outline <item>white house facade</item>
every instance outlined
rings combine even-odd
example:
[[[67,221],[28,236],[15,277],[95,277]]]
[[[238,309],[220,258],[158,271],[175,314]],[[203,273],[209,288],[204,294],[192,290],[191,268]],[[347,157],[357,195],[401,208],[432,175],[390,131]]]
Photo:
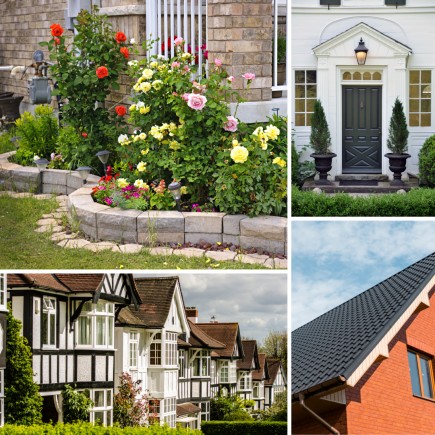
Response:
[[[320,99],[324,108],[331,133],[331,151],[337,154],[330,175],[353,174],[385,174],[392,178],[386,157],[388,130],[393,105],[397,96],[403,104],[409,128],[408,152],[411,156],[407,163],[407,173],[418,174],[418,153],[426,138],[435,133],[435,113],[433,109],[431,87],[434,77],[435,60],[434,37],[435,2],[426,0],[292,0],[292,86],[293,92],[292,111],[295,142],[299,150],[309,144],[310,128],[310,118],[315,100]],[[355,51],[361,40],[368,50],[365,64],[358,64]]]
[[[269,374],[269,378],[265,380],[264,387],[264,391],[265,397],[264,404],[265,408],[269,408],[275,401],[276,395],[285,391],[287,383],[285,373],[282,366],[281,361],[278,359],[266,358],[268,369]]]

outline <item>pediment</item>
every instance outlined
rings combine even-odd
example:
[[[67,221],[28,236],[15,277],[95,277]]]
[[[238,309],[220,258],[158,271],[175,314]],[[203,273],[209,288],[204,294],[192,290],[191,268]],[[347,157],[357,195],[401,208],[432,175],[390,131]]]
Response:
[[[321,43],[313,48],[313,52],[319,57],[329,56],[330,57],[347,57],[354,54],[354,50],[357,46],[361,37],[369,51],[368,58],[402,57],[406,57],[412,53],[412,49],[406,45],[392,38],[387,35],[361,21],[360,23],[352,27]]]

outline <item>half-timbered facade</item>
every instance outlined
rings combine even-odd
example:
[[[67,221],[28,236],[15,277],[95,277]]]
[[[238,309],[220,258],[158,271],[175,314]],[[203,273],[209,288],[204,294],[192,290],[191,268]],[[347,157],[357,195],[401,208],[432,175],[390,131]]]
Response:
[[[244,355],[242,359],[237,360],[237,392],[240,397],[246,400],[253,399],[253,380],[252,376],[254,370],[258,370],[260,368],[259,363],[258,352],[256,340],[243,340],[242,343]]]
[[[283,369],[281,361],[279,359],[267,358],[266,359],[268,367],[269,377],[265,382],[265,408],[269,407],[274,403],[276,395],[283,392],[286,388],[287,383],[285,373]]]
[[[252,375],[253,389],[253,399],[255,403],[254,406],[254,410],[265,410],[265,381],[269,379],[269,374],[267,362],[266,355],[265,353],[258,353],[259,365],[259,369],[253,371]]]
[[[6,339],[7,317],[7,308],[6,285],[6,274],[0,274],[0,426],[3,426],[4,422],[4,373],[6,366]]]
[[[22,333],[27,339],[33,355],[34,380],[40,385],[40,392],[43,397],[43,421],[62,421],[61,393],[65,384],[72,384],[77,389],[87,389],[94,404],[90,414],[91,422],[100,422],[105,425],[111,425],[113,420],[114,369],[115,360],[114,331],[115,318],[123,306],[140,303],[132,276],[128,275],[110,274],[8,274],[7,286],[12,304],[13,315],[22,322]]]
[[[198,323],[197,326],[209,336],[225,345],[225,348],[211,351],[211,368],[210,372],[211,378],[211,384],[212,398],[219,393],[225,395],[232,395],[237,393],[237,360],[243,358],[243,347],[238,323],[220,323],[215,321],[208,323]]]
[[[179,357],[178,346],[179,340],[187,344],[190,333],[185,311],[180,285],[177,276],[166,278],[144,278],[136,279],[136,287],[143,302],[136,308],[132,305],[121,310],[116,326],[116,346],[119,351],[117,355],[115,366],[116,381],[123,372],[129,372],[135,380],[140,380],[142,389],[147,391],[155,413],[161,421],[167,424],[171,427],[175,427],[177,416],[177,403],[179,368]]]

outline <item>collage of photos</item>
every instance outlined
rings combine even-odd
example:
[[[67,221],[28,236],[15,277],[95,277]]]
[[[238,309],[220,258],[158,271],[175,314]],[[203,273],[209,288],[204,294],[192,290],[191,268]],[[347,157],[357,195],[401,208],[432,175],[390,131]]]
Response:
[[[292,154],[291,173],[291,231],[290,376],[291,392],[289,399],[292,434],[435,434],[435,153],[435,122],[431,92],[435,63],[435,50],[432,43],[435,2],[423,0],[293,0],[291,6],[291,91]]]
[[[289,361],[289,212],[291,123],[290,118],[290,1],[281,0],[0,0],[0,435],[85,435],[186,435],[286,435],[290,430]]]

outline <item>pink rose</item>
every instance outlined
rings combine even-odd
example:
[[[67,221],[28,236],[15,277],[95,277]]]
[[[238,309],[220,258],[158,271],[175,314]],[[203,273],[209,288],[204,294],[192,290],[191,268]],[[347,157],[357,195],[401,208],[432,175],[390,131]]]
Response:
[[[179,46],[183,44],[184,43],[184,39],[181,37],[177,37],[176,39],[175,37],[174,44],[177,46]]]
[[[173,62],[171,65],[172,68],[178,68],[180,67],[180,63],[178,62]]]
[[[227,120],[224,124],[224,127],[223,127],[225,131],[233,132],[237,131],[238,125],[238,121],[235,117],[231,116],[227,116]]]
[[[183,67],[183,71],[187,73],[188,72],[190,72],[190,69],[188,65],[186,65]]]
[[[189,98],[189,95],[191,94],[185,93],[182,95],[182,99],[186,101],[187,102]]]
[[[227,79],[230,83],[233,82],[234,78],[234,76],[229,76]]]
[[[202,110],[204,107],[207,101],[206,97],[202,95],[192,93],[188,95],[188,98],[187,103],[189,107],[195,110]]]
[[[251,80],[255,79],[255,74],[253,73],[246,73],[241,76],[246,79],[247,80],[249,81],[247,82],[253,81]]]
[[[222,61],[219,59],[215,58],[214,61],[215,65],[219,67],[222,66]]]

